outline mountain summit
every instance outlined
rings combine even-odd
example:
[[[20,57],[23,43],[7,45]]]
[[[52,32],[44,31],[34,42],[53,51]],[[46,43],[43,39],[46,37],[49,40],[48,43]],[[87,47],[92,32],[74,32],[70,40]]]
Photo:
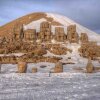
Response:
[[[67,27],[70,25],[76,25],[76,30],[80,36],[81,33],[87,33],[88,36],[91,41],[99,41],[100,43],[100,35],[82,26],[68,18],[64,16],[52,13],[33,13],[28,15],[27,15],[17,19],[5,25],[0,27],[0,36],[6,36],[4,35],[8,36],[9,34],[13,34],[13,30],[15,26],[16,27],[22,25],[24,26],[24,30],[31,29],[36,29],[37,32],[41,31],[40,30],[40,23],[44,22],[45,21],[49,22],[50,23],[52,28],[51,29],[52,32],[55,33],[55,27],[63,27],[64,29],[65,34],[67,34]]]
[[[74,60],[74,62],[72,62],[68,61],[71,63],[79,62],[77,61],[83,57],[85,58],[98,59],[96,58],[100,57],[100,35],[82,26],[68,18],[64,16],[56,14],[50,13],[34,13],[22,17],[11,22],[5,25],[0,27],[0,52],[1,54],[20,53],[25,53],[27,54],[19,58],[27,62],[47,61],[48,62],[56,62],[60,60],[65,61],[65,63],[67,58],[69,58]],[[1,62],[4,61],[5,63],[5,60],[1,60]],[[33,54],[35,58],[33,58]],[[10,61],[9,59],[8,63]],[[37,57],[38,55],[38,59]]]

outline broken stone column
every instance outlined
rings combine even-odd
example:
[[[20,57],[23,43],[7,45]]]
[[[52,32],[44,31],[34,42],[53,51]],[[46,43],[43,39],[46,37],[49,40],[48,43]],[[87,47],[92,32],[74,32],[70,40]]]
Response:
[[[94,69],[94,67],[92,63],[91,58],[89,58],[88,61],[86,68],[86,72],[89,73],[93,73]]]
[[[54,73],[59,73],[63,72],[63,66],[61,62],[58,62],[55,64]]]
[[[18,73],[26,73],[27,69],[27,63],[25,62],[18,62]]]

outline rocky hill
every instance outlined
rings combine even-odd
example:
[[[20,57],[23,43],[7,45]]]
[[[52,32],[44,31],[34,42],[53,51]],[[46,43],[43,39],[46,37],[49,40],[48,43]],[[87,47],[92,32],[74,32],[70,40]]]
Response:
[[[46,21],[47,21],[51,24],[52,28],[52,32],[56,31],[55,30],[55,27],[64,27],[65,31],[66,34],[67,32],[67,26],[72,25],[76,25],[77,32],[80,34],[83,33],[87,33],[88,37],[89,36],[92,41],[95,40],[93,41],[100,41],[99,39],[100,37],[100,35],[95,33],[95,32],[92,31],[82,26],[68,18],[67,17],[56,14],[50,13],[44,13],[36,12],[38,13],[34,13],[24,16],[13,21],[8,23],[7,24],[0,27],[0,36],[11,35],[11,32],[13,35],[13,29],[17,26],[19,26],[24,25],[25,27],[25,29],[36,29],[38,33],[39,29],[40,31],[40,27],[39,27],[41,22]]]
[[[19,53],[28,53],[22,57],[21,58],[21,59],[28,60],[28,62],[32,62],[30,61],[36,62],[44,61],[51,62],[56,62],[59,60],[65,61],[66,63],[66,59],[73,59],[73,62],[69,61],[68,63],[74,63],[78,61],[81,57],[85,57],[86,58],[91,57],[91,59],[98,59],[99,56],[100,58],[100,35],[82,26],[68,18],[67,17],[56,14],[50,13],[34,13],[22,17],[11,22],[5,25],[0,27],[0,53],[2,54]],[[6,61],[3,62],[9,61],[13,62],[13,61],[14,57],[15,56],[6,58],[5,56]],[[43,57],[37,58],[38,57],[32,58],[34,56],[31,55],[36,55],[41,56]],[[1,58],[1,62],[2,62],[4,58]],[[30,60],[28,59],[29,57],[30,59]],[[61,57],[63,58],[58,58]],[[13,59],[9,59],[12,58],[13,58]]]

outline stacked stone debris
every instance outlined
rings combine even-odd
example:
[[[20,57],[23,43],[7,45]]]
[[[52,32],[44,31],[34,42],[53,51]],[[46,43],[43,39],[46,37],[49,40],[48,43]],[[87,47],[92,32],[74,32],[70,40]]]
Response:
[[[8,62],[15,63],[16,63],[16,56],[13,55],[8,58],[10,58]]]
[[[44,21],[44,23],[43,21],[40,25],[40,32],[38,36],[39,37],[41,41],[50,41],[52,36],[51,30],[51,26],[49,22]]]
[[[50,52],[57,55],[62,55],[66,54],[67,50],[66,52],[64,49],[56,47],[53,47]]]
[[[60,47],[60,44],[45,44],[45,48],[49,50],[53,47]]]
[[[64,28],[60,27],[56,27],[55,30],[55,40],[59,42],[64,42],[65,39],[66,41],[66,36],[64,30]]]
[[[15,56],[13,55],[9,56],[1,56],[0,59],[0,63],[16,63],[16,61],[17,61]]]
[[[63,55],[67,54],[67,51],[71,52],[71,50],[65,47],[63,47],[59,45],[60,46],[56,45],[53,45],[49,51],[54,54],[57,55]]]
[[[5,38],[0,36],[0,48],[4,47],[3,46],[3,39]]]
[[[47,57],[39,56],[34,59],[36,59],[36,63],[43,62],[48,62],[55,63],[59,61],[60,59],[61,58],[53,57],[48,57],[50,56]]]
[[[85,43],[81,44],[81,46],[79,50],[81,56],[86,57],[86,58],[91,57],[92,61],[93,60],[95,59],[93,58],[100,57],[100,46],[98,46],[96,42],[87,42],[89,43]]]
[[[61,62],[58,62],[55,64],[54,73],[62,73],[63,71],[63,66]]]
[[[46,48],[41,47],[38,47],[36,48],[31,52],[35,55],[41,56],[48,53],[47,52],[45,49]]]
[[[6,44],[8,43],[8,36],[2,36],[4,37],[0,37],[0,48]]]
[[[71,25],[67,27],[67,40],[71,43],[78,43],[79,41],[79,36],[77,32],[76,31],[76,25]]]
[[[86,72],[89,73],[93,73],[94,69],[94,67],[92,63],[91,58],[89,58],[88,61],[86,68]]]
[[[28,29],[24,31],[24,40],[28,42],[35,42],[36,40],[36,29]]]
[[[1,58],[0,56],[0,63],[8,63],[10,60],[10,58],[6,56],[2,56]]]
[[[4,54],[5,53],[5,49],[1,48],[0,49],[0,54]]]
[[[13,56],[15,55],[9,56],[1,56],[0,59],[0,63],[4,63],[7,64],[8,62],[8,64],[12,63],[16,64],[14,63],[21,62],[34,63],[44,62],[48,62],[55,63],[62,59],[63,58],[52,56],[53,57],[46,56],[48,57],[40,56],[36,56],[32,54],[25,54],[21,56]]]
[[[88,35],[85,33],[81,33],[80,39],[82,43],[87,43],[88,41]]]

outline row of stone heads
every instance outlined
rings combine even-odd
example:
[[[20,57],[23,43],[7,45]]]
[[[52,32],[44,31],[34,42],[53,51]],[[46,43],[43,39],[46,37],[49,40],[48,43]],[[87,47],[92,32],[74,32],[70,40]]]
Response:
[[[24,41],[36,39],[42,39],[42,37],[44,41],[44,39],[48,40],[51,40],[51,37],[54,37],[57,41],[61,41],[66,40],[67,37],[67,40],[71,41],[71,40],[75,42],[79,40],[79,36],[77,32],[76,31],[76,25],[70,25],[66,28],[67,30],[67,34],[65,34],[64,29],[64,28],[60,26],[61,27],[55,27],[55,36],[51,31],[51,24],[48,22],[42,22],[40,25],[40,32],[37,32],[36,29],[30,29],[24,30],[24,25],[20,25],[20,24],[16,26],[15,24],[15,28],[16,29],[12,30],[13,35],[12,38],[10,34],[10,38],[11,42],[13,39],[16,40],[20,39],[20,38],[22,39],[23,38],[26,40]],[[81,36],[81,40],[88,40],[88,37],[86,33],[82,33]],[[8,40],[8,35],[7,38],[6,40]]]
[[[43,21],[45,22],[40,23],[40,32],[51,32],[52,27],[50,26],[52,26],[49,22]],[[16,32],[21,30],[23,28],[25,32],[32,32],[34,33],[38,30],[34,29],[28,29],[24,27],[26,26],[22,25],[16,26],[15,24],[15,30]],[[64,27],[62,26],[54,26],[55,30],[55,33],[65,33]],[[66,27],[67,31],[67,32],[71,32],[72,33],[76,32],[76,25],[70,25]]]

